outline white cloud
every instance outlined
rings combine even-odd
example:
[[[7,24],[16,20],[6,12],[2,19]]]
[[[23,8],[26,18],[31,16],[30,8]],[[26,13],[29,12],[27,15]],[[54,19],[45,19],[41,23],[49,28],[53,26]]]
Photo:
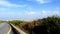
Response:
[[[37,13],[31,9],[33,9],[33,8],[29,6],[28,8],[28,5],[25,9],[27,10],[24,10],[24,13],[28,15],[33,15]]]
[[[36,0],[38,3],[42,4],[51,2],[51,0]]]
[[[37,13],[32,11],[31,12],[27,12],[28,15],[33,15]]]
[[[46,14],[45,13],[47,12],[43,10],[42,13]]]
[[[46,16],[51,16],[56,15],[60,16],[59,13],[60,15],[60,11],[58,10],[59,11],[55,10],[53,11],[42,11],[42,14]]]
[[[48,3],[52,1],[50,0],[26,0],[29,1],[35,1],[39,3],[40,4]]]
[[[13,11],[9,12],[11,11],[7,12],[0,12],[0,20],[1,18],[10,19],[18,19],[27,20],[31,20],[40,18],[44,18],[48,16],[57,15],[59,15],[60,17],[60,12],[58,11],[47,11],[43,10],[39,12],[31,11],[19,12],[11,12]]]
[[[10,7],[23,7],[27,5],[21,5],[13,4],[5,0],[0,0],[0,4],[1,6]]]
[[[60,8],[58,7],[54,8],[58,11],[60,10]]]

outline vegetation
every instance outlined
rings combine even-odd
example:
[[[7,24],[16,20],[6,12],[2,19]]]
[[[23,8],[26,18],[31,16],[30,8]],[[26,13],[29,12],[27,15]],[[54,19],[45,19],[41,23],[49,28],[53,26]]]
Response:
[[[13,20],[8,22],[11,23],[15,25],[19,25],[20,23],[24,23],[26,21],[17,20]]]
[[[21,21],[16,20],[12,21],[10,21],[8,22],[15,24],[13,25],[17,25],[17,27],[18,27],[24,31],[28,33],[26,34],[60,34],[60,17],[52,16],[50,17],[49,17],[41,19],[35,20],[31,22]]]
[[[1,20],[0,19],[0,23],[3,23],[7,21]]]

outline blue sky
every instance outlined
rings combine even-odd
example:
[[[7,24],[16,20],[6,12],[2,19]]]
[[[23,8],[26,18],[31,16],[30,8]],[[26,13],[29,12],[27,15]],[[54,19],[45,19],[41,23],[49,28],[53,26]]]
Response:
[[[0,20],[16,20],[14,19],[21,20],[32,20],[42,18],[49,16],[55,15],[59,15],[60,17],[60,0],[0,0]]]

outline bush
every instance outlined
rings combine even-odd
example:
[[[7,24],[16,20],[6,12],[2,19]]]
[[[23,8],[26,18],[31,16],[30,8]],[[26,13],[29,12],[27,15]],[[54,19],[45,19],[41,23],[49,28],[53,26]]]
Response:
[[[33,30],[35,34],[60,34],[60,18],[58,17],[56,17],[52,16],[54,17],[49,17],[41,19],[42,24],[41,24],[38,26],[32,29]]]
[[[15,25],[19,25],[19,24],[24,22],[25,21],[17,20],[13,20],[8,22],[11,23]]]

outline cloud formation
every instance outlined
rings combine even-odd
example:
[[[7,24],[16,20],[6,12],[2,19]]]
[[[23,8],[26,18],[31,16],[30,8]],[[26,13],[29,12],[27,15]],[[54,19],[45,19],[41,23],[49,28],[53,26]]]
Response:
[[[38,3],[42,4],[51,2],[51,0],[36,0]]]
[[[57,6],[53,5],[53,2],[52,5],[48,5],[48,4],[46,4],[46,6],[45,6],[45,3],[48,3],[51,2],[51,0],[28,0],[28,1],[33,1],[31,5],[27,1],[25,5],[21,5],[17,3],[18,1],[17,2],[15,1],[14,4],[7,1],[7,0],[0,0],[0,19],[3,19],[4,20],[5,19],[5,20],[10,20],[10,19],[23,19],[23,20],[33,20],[33,19],[43,18],[48,16],[52,16],[52,15],[59,15],[60,16],[60,5],[59,8]],[[23,8],[15,8],[15,7],[23,7]],[[23,1],[22,3],[24,2],[25,3],[25,1]],[[35,2],[38,2],[35,4]],[[37,3],[39,3],[38,5]],[[39,4],[41,4],[41,6]],[[42,5],[43,3],[44,5]],[[52,10],[51,7],[52,7]],[[16,4],[15,3],[16,2]],[[1,6],[3,6],[1,7]],[[48,9],[46,10],[46,9]],[[35,5],[36,5],[36,6]],[[53,5],[53,6],[52,6]],[[55,7],[56,7],[56,8]]]
[[[27,5],[23,5],[13,4],[5,0],[0,0],[0,6],[11,7],[25,7]]]
[[[29,1],[35,1],[40,4],[50,3],[52,0],[26,0]]]
[[[28,12],[24,12],[28,15],[33,15],[37,13],[33,11],[32,11]]]
[[[23,12],[10,12],[12,11],[6,12],[0,12],[0,19],[4,18],[3,19],[5,18],[7,20],[14,19],[18,19],[27,20],[31,20],[40,18],[44,18],[48,16],[57,15],[59,15],[60,17],[60,11],[55,10],[53,11],[47,11],[43,10],[39,12],[32,11],[26,12],[27,11]]]

